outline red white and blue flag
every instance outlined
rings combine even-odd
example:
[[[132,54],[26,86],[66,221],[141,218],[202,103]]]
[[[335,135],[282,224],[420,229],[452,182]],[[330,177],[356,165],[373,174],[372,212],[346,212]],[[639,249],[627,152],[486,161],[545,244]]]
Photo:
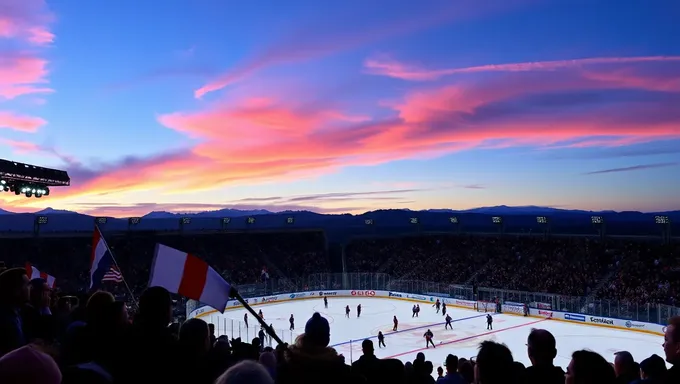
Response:
[[[103,279],[113,264],[113,256],[98,226],[95,226],[92,245],[90,269],[90,282],[89,289],[92,290],[96,289],[100,286]]]
[[[110,268],[108,272],[103,276],[102,281],[114,282],[119,283],[123,281],[123,276],[122,274],[115,265]]]
[[[31,263],[26,262],[25,266],[26,272],[30,280],[38,278],[45,280],[47,284],[50,288],[54,288],[56,280],[54,277],[44,272],[42,272],[30,264]]]

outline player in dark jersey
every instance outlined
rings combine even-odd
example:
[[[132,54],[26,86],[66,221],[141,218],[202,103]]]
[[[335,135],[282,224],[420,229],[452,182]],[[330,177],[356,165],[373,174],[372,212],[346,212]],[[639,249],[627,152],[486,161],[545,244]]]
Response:
[[[452,319],[450,315],[447,315],[445,319],[446,323],[445,328],[446,330],[449,326],[452,331]]]
[[[323,297],[324,303],[324,305],[327,310],[328,307],[328,301],[326,296]]]
[[[259,317],[262,319],[264,319],[263,313],[261,309],[258,313]]]
[[[493,323],[493,319],[491,315],[489,314],[486,315],[487,326],[487,330],[493,330],[492,323]]]
[[[248,328],[248,314],[246,314],[248,313],[244,314],[244,319],[245,327]]]
[[[393,318],[393,325],[394,323],[393,330],[394,332],[398,331],[398,320],[396,316],[396,314]]]
[[[444,303],[442,303],[442,315],[445,316],[446,314],[446,304]]]
[[[385,338],[382,332],[380,330],[377,337],[378,338],[379,344],[379,348],[384,347],[386,347],[384,340]]]
[[[349,305],[347,305],[345,310],[346,314],[346,317],[349,318],[350,316],[350,309]]]
[[[438,298],[433,306],[436,308],[436,313],[439,313],[441,308],[441,303],[439,299]]]
[[[295,327],[294,326],[294,320],[295,322],[294,317],[292,313],[289,319],[290,326],[289,330],[292,331],[293,331]]]
[[[426,340],[426,348],[429,348],[430,343],[433,347],[433,348],[437,348],[436,347],[432,339],[433,339],[433,335],[434,336],[430,329],[429,329],[425,332],[424,337]]]
[[[361,304],[360,303],[357,307],[357,318],[359,318],[361,314],[361,310],[362,310]]]
[[[417,308],[418,307],[414,304],[412,308],[412,318],[416,317]]]

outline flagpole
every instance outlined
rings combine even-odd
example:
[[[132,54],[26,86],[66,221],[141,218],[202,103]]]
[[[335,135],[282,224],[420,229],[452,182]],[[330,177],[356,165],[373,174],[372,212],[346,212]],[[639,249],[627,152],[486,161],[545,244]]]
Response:
[[[95,226],[97,230],[102,236],[103,239],[107,249],[111,255],[112,260],[114,264],[120,273],[123,282],[125,286],[129,293],[135,307],[138,307],[137,301],[124,276],[124,275],[117,262],[113,252],[108,245],[105,238],[103,238],[103,235],[101,230],[97,224],[95,224]]]
[[[279,344],[285,344],[278,336],[270,326],[265,323],[265,322],[252,308],[243,298],[235,288],[232,285],[231,287],[229,296],[234,298],[241,303],[244,307],[258,322],[265,329],[266,333],[270,336]],[[261,344],[265,341],[261,340]]]

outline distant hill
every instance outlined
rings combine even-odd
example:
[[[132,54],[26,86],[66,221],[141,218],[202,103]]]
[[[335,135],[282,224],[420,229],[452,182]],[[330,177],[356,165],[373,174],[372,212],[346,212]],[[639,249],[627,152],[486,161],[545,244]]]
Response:
[[[550,207],[530,206],[511,207],[502,205],[464,210],[434,209],[419,211],[392,209],[372,211],[357,215],[347,214],[323,214],[307,211],[292,211],[272,212],[268,210],[248,210],[226,209],[185,214],[159,211],[151,212],[144,216],[139,223],[131,223],[125,218],[108,218],[106,224],[100,225],[104,231],[153,231],[252,230],[265,230],[272,231],[289,230],[322,229],[329,233],[341,233],[345,235],[375,235],[420,232],[498,232],[501,227],[492,223],[491,216],[503,216],[503,227],[506,233],[541,233],[546,228],[537,222],[537,216],[548,216],[551,231],[555,233],[572,234],[596,234],[590,216],[603,216],[608,234],[658,236],[662,229],[653,221],[656,215],[668,216],[675,227],[680,223],[680,211],[653,213],[571,210]],[[94,217],[76,212],[47,208],[34,213],[13,213],[0,210],[0,232],[33,232],[36,215],[48,216],[48,223],[40,227],[40,232],[90,232],[94,225]],[[191,223],[181,223],[180,218],[189,218]],[[456,217],[459,224],[454,224],[451,217]],[[220,219],[229,218],[228,223]],[[245,219],[252,217],[254,222]]]

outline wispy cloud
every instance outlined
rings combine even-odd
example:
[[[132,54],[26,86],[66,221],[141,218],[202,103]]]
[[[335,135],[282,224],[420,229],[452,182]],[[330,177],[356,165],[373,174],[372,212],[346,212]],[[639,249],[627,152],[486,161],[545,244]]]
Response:
[[[464,185],[463,188],[468,189],[486,189],[486,186],[478,184],[471,184],[469,185]]]
[[[385,1],[381,14],[400,8],[410,11],[398,16],[376,19],[367,19],[356,28],[346,28],[346,23],[337,21],[351,16],[348,10],[337,10],[325,13],[325,18],[312,25],[303,25],[294,32],[285,36],[214,80],[207,83],[195,91],[195,97],[202,98],[205,94],[219,90],[245,78],[260,70],[270,66],[303,61],[326,56],[353,49],[373,43],[446,24],[508,9],[524,3],[525,1],[510,0],[502,2],[481,0],[477,1],[457,0],[448,2],[445,6],[440,6],[400,3],[401,7],[394,7],[392,2]],[[351,18],[356,21],[366,15],[357,14],[356,9],[352,9]],[[387,24],[384,19],[390,20]]]
[[[250,210],[265,210],[273,212],[292,211],[307,211],[328,214],[332,214],[353,212],[357,213],[366,211],[369,208],[358,207],[320,208],[321,207],[291,204],[278,204],[274,205],[260,204],[226,204],[178,203],[148,203],[126,204],[107,202],[83,202],[73,204],[71,209],[75,209],[81,213],[99,216],[120,217],[142,216],[153,211],[161,211],[180,214],[183,213],[191,213],[229,209],[249,211]]]
[[[44,119],[36,117],[21,115],[5,111],[0,111],[0,129],[5,128],[23,132],[31,133],[36,132],[39,128],[47,123]],[[3,139],[4,144],[11,146],[18,143],[18,142],[13,143]]]
[[[650,169],[662,168],[671,167],[678,165],[679,164],[674,162],[672,163],[660,163],[639,165],[627,167],[615,168],[601,170],[588,172],[584,173],[584,175],[592,175],[601,174],[614,173],[634,171]]]
[[[571,68],[580,68],[598,65],[614,65],[665,62],[680,62],[680,56],[654,56],[632,57],[609,57],[533,62],[482,65],[478,66],[442,69],[429,69],[413,64],[402,63],[383,55],[367,59],[364,63],[366,73],[413,81],[428,81],[437,80],[443,77],[458,74],[468,74],[488,72],[517,72],[540,71],[552,71]]]

